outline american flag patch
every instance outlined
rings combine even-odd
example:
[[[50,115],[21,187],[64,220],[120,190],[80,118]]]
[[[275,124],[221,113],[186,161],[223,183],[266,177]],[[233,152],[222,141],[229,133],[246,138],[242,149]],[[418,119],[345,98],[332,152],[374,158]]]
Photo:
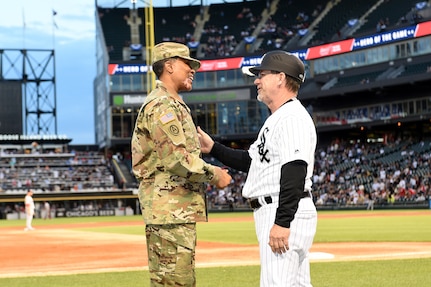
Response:
[[[174,116],[172,112],[167,112],[169,113],[164,114],[160,119],[163,124],[165,124],[173,120],[174,120],[175,117]]]

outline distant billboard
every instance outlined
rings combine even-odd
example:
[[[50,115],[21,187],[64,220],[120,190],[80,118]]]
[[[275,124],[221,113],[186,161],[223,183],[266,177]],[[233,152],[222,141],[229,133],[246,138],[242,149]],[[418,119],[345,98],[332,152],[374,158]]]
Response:
[[[8,81],[1,81],[0,84],[0,134],[23,134],[23,125],[22,86],[22,82]]]
[[[232,89],[216,91],[194,92],[188,92],[180,95],[187,104],[198,103],[224,102],[228,101],[247,100],[251,98],[250,92],[250,88],[245,88],[241,89]],[[137,93],[120,93],[116,92],[111,94],[111,106],[140,106],[144,103],[146,96],[145,94]]]

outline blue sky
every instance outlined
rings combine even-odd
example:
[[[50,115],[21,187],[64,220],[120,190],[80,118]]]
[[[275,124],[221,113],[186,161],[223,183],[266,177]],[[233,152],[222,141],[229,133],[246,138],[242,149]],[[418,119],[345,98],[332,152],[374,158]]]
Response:
[[[57,130],[59,135],[65,135],[72,139],[71,144],[94,144],[93,82],[96,72],[95,49],[95,0],[15,0],[9,2],[0,9],[0,49],[55,49],[56,72]],[[98,0],[99,6],[110,7],[123,2],[122,7],[132,7],[131,1],[109,0]],[[201,0],[192,1],[188,0],[172,0],[175,5],[199,5]],[[163,7],[169,5],[170,0],[153,0],[153,7]],[[223,2],[222,0],[203,0],[204,5]],[[143,1],[138,0],[138,7],[143,7]],[[54,17],[53,10],[57,13]],[[234,0],[229,2],[239,2]]]

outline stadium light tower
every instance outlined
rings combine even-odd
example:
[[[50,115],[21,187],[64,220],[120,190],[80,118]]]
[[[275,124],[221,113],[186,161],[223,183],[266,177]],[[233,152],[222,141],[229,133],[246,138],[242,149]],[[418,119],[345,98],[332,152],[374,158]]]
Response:
[[[55,55],[54,50],[31,49],[5,49],[0,51],[0,103],[2,110],[0,117],[0,134],[10,133],[28,135],[57,135],[56,106],[55,69]],[[24,118],[24,126],[22,123]]]
[[[145,7],[145,45],[146,51],[145,55],[146,61],[147,66],[149,67],[152,60],[151,57],[154,45],[155,45],[154,26],[154,17],[152,0],[148,0]],[[146,75],[147,79],[147,94],[149,94],[151,90],[155,87],[155,73],[151,70],[151,72],[149,68]]]

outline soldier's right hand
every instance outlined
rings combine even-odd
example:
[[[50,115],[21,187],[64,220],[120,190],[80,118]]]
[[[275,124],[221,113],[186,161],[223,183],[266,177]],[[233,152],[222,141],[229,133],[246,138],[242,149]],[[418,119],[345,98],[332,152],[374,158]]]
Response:
[[[217,180],[217,181],[215,184],[217,188],[222,189],[229,185],[231,182],[232,178],[229,174],[227,169],[223,169],[219,167],[215,167],[215,176]]]

